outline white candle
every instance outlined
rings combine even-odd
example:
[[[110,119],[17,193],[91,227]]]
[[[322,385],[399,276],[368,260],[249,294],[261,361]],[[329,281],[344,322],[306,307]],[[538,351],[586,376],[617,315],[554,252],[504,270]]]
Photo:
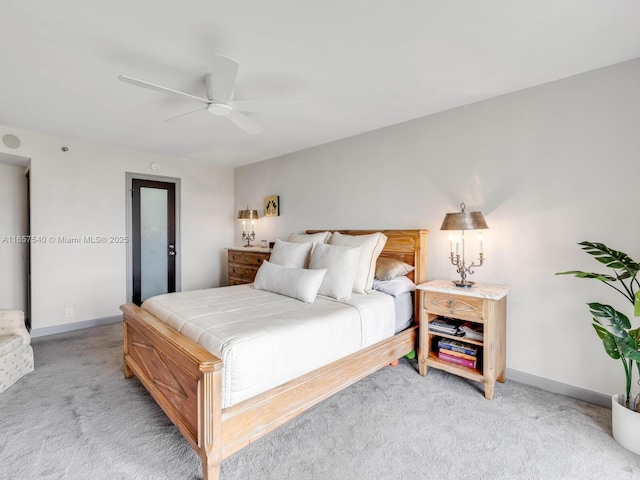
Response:
[[[254,231],[254,226],[255,222],[253,219],[251,222],[252,230],[253,233]]]
[[[480,247],[480,252],[482,255],[483,251],[483,235],[481,234],[479,234],[478,239],[479,237]]]
[[[244,220],[242,221],[243,225],[243,233],[244,233],[246,229],[245,230],[246,225],[246,221]]]
[[[454,237],[453,234],[451,234],[449,235],[450,245],[450,253],[453,254],[453,241]]]
[[[460,245],[459,240],[460,240],[458,236],[456,239],[456,255],[459,255],[459,247]]]

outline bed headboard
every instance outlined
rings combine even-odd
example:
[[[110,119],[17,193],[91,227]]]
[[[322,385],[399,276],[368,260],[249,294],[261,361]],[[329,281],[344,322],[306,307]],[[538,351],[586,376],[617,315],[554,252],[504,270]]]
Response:
[[[338,232],[348,235],[361,235],[379,232],[383,233],[388,239],[380,256],[398,259],[415,267],[414,271],[406,275],[417,284],[423,283],[427,281],[427,236],[429,231],[425,229],[405,230],[329,230],[306,230],[308,234],[323,232],[325,231]]]

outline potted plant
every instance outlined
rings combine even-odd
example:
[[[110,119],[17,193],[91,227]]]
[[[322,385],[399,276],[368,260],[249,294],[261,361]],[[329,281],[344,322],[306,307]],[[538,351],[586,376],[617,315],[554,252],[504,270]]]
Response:
[[[605,351],[611,358],[620,360],[624,368],[626,381],[625,393],[612,395],[612,424],[613,436],[621,445],[640,455],[640,395],[631,398],[634,364],[640,376],[640,328],[633,329],[629,318],[609,305],[594,302],[587,304],[592,316],[592,324],[598,337],[602,340]],[[622,252],[614,250],[601,243],[584,241],[579,243],[584,251],[612,270],[613,275],[579,271],[569,271],[556,273],[556,275],[573,275],[579,278],[589,278],[598,280],[617,291],[634,306],[634,316],[640,316],[640,283],[637,277],[640,270],[640,264]]]

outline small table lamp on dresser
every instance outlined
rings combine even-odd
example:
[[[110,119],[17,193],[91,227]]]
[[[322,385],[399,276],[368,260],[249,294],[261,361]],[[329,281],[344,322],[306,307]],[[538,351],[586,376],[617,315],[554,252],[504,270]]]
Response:
[[[239,210],[237,215],[237,219],[242,221],[243,226],[241,240],[246,243],[243,247],[252,247],[254,246],[250,243],[255,240],[256,235],[254,230],[255,222],[259,217],[257,210],[250,210],[248,207],[244,210]],[[251,228],[251,233],[248,232],[246,222],[250,220]]]

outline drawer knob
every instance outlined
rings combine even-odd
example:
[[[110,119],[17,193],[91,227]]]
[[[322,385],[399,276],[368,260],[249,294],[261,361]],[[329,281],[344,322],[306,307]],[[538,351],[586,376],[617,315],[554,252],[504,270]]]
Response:
[[[453,308],[455,301],[454,299],[450,299],[448,303],[450,308]]]

